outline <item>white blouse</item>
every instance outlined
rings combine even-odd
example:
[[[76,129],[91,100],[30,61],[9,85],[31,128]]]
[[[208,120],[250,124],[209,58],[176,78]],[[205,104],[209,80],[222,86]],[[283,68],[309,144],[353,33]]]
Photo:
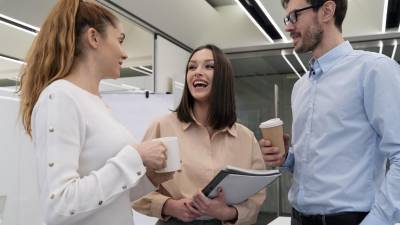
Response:
[[[145,174],[146,170],[139,154],[131,145],[134,139],[129,131],[112,117],[110,110],[98,96],[92,94],[65,80],[57,80],[48,86],[42,93],[33,110],[32,117],[32,137],[37,160],[40,201],[44,219],[47,225],[55,224],[60,225],[72,224],[77,225],[128,225],[133,224],[131,205],[133,201],[150,192],[156,190]]]

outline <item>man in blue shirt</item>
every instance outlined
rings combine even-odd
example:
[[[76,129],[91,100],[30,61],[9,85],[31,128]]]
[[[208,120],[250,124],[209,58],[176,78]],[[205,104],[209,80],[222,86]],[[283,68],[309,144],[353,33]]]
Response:
[[[297,81],[292,92],[292,112],[293,116],[292,135],[292,145],[282,157],[277,147],[272,147],[270,141],[262,139],[260,143],[266,164],[270,166],[279,166],[293,173],[293,183],[288,196],[289,200],[293,207],[292,224],[351,225],[355,224],[370,225],[392,225],[400,221],[400,66],[394,61],[383,55],[369,52],[353,50],[350,44],[342,38],[341,27],[347,8],[347,0],[281,0],[288,15],[284,18],[286,29],[292,38],[295,50],[299,53],[311,51],[310,71]],[[386,159],[390,164],[390,168],[386,174]]]

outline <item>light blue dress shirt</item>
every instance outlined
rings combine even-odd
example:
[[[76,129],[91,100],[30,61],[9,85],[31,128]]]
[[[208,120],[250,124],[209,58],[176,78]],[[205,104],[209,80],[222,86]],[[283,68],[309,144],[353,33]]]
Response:
[[[293,183],[288,196],[290,202],[294,208],[303,213],[310,214],[329,214],[348,211],[371,211],[361,225],[392,225],[396,222],[400,222],[400,66],[394,61],[383,55],[369,52],[353,50],[349,42],[344,42],[318,59],[310,62],[311,70],[295,83],[292,94],[292,112],[293,116],[292,135],[292,146],[283,168],[293,172]],[[386,158],[390,163],[390,169],[385,176],[385,169]]]

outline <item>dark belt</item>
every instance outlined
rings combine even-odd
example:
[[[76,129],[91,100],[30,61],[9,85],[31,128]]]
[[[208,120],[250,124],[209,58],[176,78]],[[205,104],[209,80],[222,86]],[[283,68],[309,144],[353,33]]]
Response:
[[[369,212],[344,212],[332,214],[322,215],[310,215],[304,214],[300,212],[293,208],[292,209],[292,219],[294,219],[296,223],[292,223],[292,224],[301,225],[359,225]]]

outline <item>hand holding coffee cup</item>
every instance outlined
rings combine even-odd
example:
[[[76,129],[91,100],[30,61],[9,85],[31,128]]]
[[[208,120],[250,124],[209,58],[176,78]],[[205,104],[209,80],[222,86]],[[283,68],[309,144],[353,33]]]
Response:
[[[162,173],[171,172],[179,170],[181,166],[180,151],[179,147],[178,138],[176,137],[163,137],[161,138],[155,139],[152,141],[161,141],[166,148],[166,165],[164,168],[156,170],[155,172]]]
[[[167,156],[166,153],[167,149],[161,141],[147,141],[140,144],[134,146],[135,148],[138,152],[141,157],[144,164],[148,169],[155,170],[161,169],[165,167],[166,165]]]
[[[275,118],[264,122],[259,125],[259,127],[261,130],[263,138],[259,143],[263,154],[264,160],[268,166],[277,166],[283,160],[281,160],[285,154],[285,147],[283,135],[283,122],[279,118]]]

